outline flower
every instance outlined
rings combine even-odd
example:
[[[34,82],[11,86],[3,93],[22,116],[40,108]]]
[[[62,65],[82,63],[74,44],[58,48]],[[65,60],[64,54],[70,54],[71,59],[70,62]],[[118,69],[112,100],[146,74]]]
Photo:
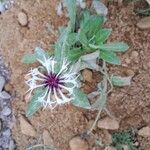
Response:
[[[61,67],[60,67],[59,71],[56,72],[57,62],[56,62],[54,57],[45,58],[47,57],[43,55],[43,59],[38,59],[38,61],[43,65],[36,68],[30,70],[28,74],[26,75],[28,79],[25,83],[29,86],[29,90],[27,91],[30,95],[35,89],[40,88],[42,88],[44,92],[44,93],[41,94],[37,101],[43,104],[44,108],[49,107],[52,109],[56,107],[58,105],[64,104],[74,99],[74,93],[73,95],[74,88],[78,87],[77,81],[76,81],[78,77],[77,75],[70,66],[70,64],[66,61],[68,60],[64,60]]]

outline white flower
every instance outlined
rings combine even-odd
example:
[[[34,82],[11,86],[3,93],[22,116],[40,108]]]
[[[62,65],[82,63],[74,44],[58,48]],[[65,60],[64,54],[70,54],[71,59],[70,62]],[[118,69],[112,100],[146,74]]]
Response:
[[[59,105],[69,102],[74,99],[73,90],[78,86],[77,81],[76,82],[78,76],[77,75],[73,70],[70,66],[68,62],[65,60],[64,60],[60,69],[57,73],[56,70],[55,72],[57,63],[53,57],[47,58],[44,55],[42,60],[38,60],[42,65],[37,68],[31,69],[27,75],[26,76],[30,78],[26,81],[26,83],[29,87],[29,90],[26,92],[29,92],[31,94],[35,89],[40,88],[44,89],[44,92],[40,97],[39,96],[37,101],[43,104],[44,108],[49,107],[52,109]]]

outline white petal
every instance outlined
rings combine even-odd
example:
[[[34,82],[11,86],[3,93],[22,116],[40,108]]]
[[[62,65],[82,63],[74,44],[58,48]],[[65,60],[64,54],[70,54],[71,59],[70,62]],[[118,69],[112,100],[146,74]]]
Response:
[[[60,103],[61,105],[62,101],[57,95],[56,89],[54,89],[54,95],[56,100],[59,105]]]
[[[63,101],[61,102],[64,103],[69,102],[73,99],[70,98],[67,98],[62,92],[61,90],[58,90],[60,95],[61,95]]]

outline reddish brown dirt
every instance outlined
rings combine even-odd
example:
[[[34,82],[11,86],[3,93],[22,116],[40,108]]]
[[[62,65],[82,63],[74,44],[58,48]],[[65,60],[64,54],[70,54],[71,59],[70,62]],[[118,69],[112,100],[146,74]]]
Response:
[[[56,36],[48,33],[47,28],[48,24],[52,24],[57,31],[58,27],[67,23],[65,17],[57,17],[56,12],[57,0],[41,1],[43,0],[19,0],[13,8],[0,16],[0,46],[2,55],[4,56],[6,61],[9,65],[12,72],[11,81],[10,81],[16,93],[16,97],[13,102],[12,106],[16,117],[16,124],[13,130],[13,136],[16,141],[18,150],[21,150],[31,143],[35,142],[35,139],[27,137],[21,133],[18,119],[20,114],[25,114],[26,104],[24,100],[24,94],[27,89],[24,82],[24,76],[32,65],[25,65],[20,62],[25,53],[32,52],[36,46],[40,46],[45,49],[50,49],[50,45],[56,40]],[[108,21],[105,26],[112,28],[113,32],[110,41],[126,41],[130,46],[129,51],[121,55],[122,59],[122,66],[109,66],[111,73],[119,73],[123,75],[128,75],[128,69],[132,70],[135,74],[132,81],[132,85],[130,87],[120,88],[116,88],[109,97],[108,108],[121,122],[120,130],[132,127],[135,128],[140,128],[146,125],[150,125],[150,83],[150,45],[148,39],[150,39],[150,30],[142,31],[136,27],[136,23],[140,18],[133,13],[134,5],[130,5],[119,7],[113,5],[109,5],[109,10]],[[57,108],[53,111],[48,110],[44,111],[40,111],[31,118],[29,120],[37,132],[36,140],[40,139],[43,129],[48,129],[54,142],[54,146],[60,150],[68,150],[69,148],[68,144],[70,139],[74,136],[83,132],[87,129],[88,120],[96,118],[94,113],[76,108],[70,105]],[[28,27],[22,27],[18,24],[17,15],[22,9],[28,16],[29,22]],[[139,138],[142,149],[148,150],[150,146],[150,142],[149,139]],[[132,51],[137,51],[139,54],[135,61],[131,56]],[[98,129],[94,136],[96,139],[99,135]],[[130,61],[130,63],[126,61],[127,57]]]

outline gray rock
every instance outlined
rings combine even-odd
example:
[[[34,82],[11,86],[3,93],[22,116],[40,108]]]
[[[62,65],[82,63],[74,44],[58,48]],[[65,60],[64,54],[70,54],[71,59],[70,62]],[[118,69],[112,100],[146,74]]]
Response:
[[[11,133],[10,129],[6,129],[2,132],[3,136],[7,137],[7,138],[11,136]]]
[[[2,76],[0,76],[0,92],[1,92],[4,86],[5,82],[5,78]]]
[[[10,93],[9,95],[6,91],[2,91],[1,93],[0,91],[0,97],[3,99],[10,99],[11,98]]]
[[[9,98],[10,100],[10,95],[6,92],[1,90],[4,88],[5,81],[6,83],[9,80],[10,76],[10,74],[8,70],[3,61],[2,57],[0,55],[0,150],[15,150],[15,144],[12,138],[11,133],[11,129],[13,125],[14,124],[10,124],[13,123],[13,115],[10,115],[12,111],[11,110],[10,103]],[[10,1],[12,0],[8,0]]]
[[[11,109],[9,107],[5,106],[2,111],[2,115],[7,116],[9,116],[11,113]]]
[[[2,121],[0,119],[0,132],[2,128]]]
[[[14,150],[15,148],[15,144],[14,140],[10,140],[9,145],[9,150]]]

